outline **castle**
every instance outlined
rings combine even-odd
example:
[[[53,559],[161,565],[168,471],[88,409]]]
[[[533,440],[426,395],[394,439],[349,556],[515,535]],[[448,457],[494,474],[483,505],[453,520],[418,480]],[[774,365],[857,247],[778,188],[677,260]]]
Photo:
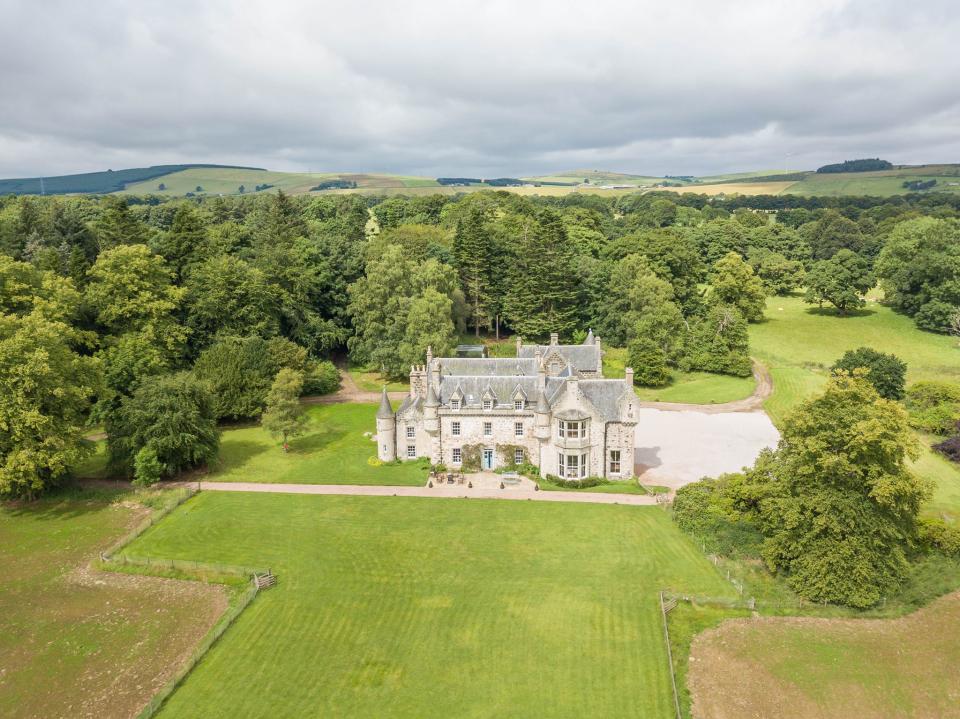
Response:
[[[434,358],[428,347],[425,365],[411,367],[409,392],[395,413],[384,390],[376,421],[379,460],[428,458],[451,469],[490,469],[529,462],[539,468],[541,475],[551,474],[566,478],[605,477],[616,480],[632,476],[637,405],[633,387],[633,369],[627,368],[625,379],[603,379],[601,341],[590,332],[582,345],[560,345],[554,332],[548,345],[525,345],[517,338],[517,358]]]

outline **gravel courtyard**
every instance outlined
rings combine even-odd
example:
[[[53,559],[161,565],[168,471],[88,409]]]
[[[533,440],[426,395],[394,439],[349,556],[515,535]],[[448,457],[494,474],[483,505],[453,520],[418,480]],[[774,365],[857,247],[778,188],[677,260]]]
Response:
[[[779,438],[778,432],[765,412],[705,412],[692,410],[668,411],[641,407],[636,431],[635,448],[635,471],[643,483],[666,486],[675,489],[704,477],[740,470],[743,466],[751,464],[763,448],[775,446]]]

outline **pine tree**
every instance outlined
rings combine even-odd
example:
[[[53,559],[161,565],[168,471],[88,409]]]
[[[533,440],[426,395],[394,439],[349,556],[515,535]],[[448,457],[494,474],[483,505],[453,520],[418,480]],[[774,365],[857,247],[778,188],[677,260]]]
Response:
[[[465,217],[458,222],[453,244],[454,259],[459,273],[461,284],[469,309],[469,320],[474,325],[476,336],[479,337],[481,323],[489,325],[490,315],[490,307],[494,285],[495,249],[490,233],[484,225],[483,209],[479,207],[472,207]]]
[[[568,337],[577,326],[579,317],[581,280],[575,262],[576,256],[560,217],[554,211],[546,210],[539,215],[536,221],[523,224],[513,261],[513,275],[505,300],[505,313],[513,329],[524,336],[545,338],[552,331]]]
[[[284,452],[289,450],[288,439],[303,434],[305,419],[303,408],[299,401],[299,397],[302,390],[304,377],[303,373],[285,367],[278,372],[268,395],[266,408],[261,419],[262,426],[273,436],[281,439]]]

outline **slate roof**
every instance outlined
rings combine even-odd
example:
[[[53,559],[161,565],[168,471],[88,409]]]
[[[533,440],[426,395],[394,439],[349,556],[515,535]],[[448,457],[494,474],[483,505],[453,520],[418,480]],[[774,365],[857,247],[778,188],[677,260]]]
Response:
[[[382,419],[389,419],[394,417],[393,413],[387,393],[386,386],[383,386],[382,395],[380,405],[378,409],[376,417]]]
[[[538,379],[536,374],[529,376],[520,375],[506,376],[456,376],[442,375],[440,379],[440,401],[442,405],[449,405],[450,400],[459,387],[464,397],[464,401],[467,406],[480,406],[485,392],[489,389],[500,405],[512,405],[514,394],[518,387],[527,398],[535,397],[539,394],[537,385]]]
[[[595,344],[585,345],[522,345],[519,351],[519,358],[524,359],[533,358],[539,349],[540,357],[546,357],[549,353],[556,352],[569,364],[577,370],[595,371],[599,365],[600,355],[600,350]]]
[[[623,379],[598,379],[596,380],[579,380],[579,388],[585,397],[607,421],[617,421],[619,417],[619,404],[621,399],[628,390]]]
[[[530,358],[523,359],[513,358],[441,358],[440,363],[440,375],[445,376],[449,375],[460,376],[536,376],[538,370],[536,361],[531,354]]]

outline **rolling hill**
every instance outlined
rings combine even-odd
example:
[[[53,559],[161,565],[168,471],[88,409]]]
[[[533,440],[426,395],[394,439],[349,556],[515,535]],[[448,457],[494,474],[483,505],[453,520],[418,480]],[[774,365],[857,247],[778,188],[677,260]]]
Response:
[[[661,177],[596,170],[578,169],[522,178],[526,185],[513,187],[496,187],[483,183],[466,186],[441,184],[434,178],[383,173],[282,172],[250,167],[207,164],[180,164],[50,177],[0,180],[0,194],[32,194],[117,193],[174,197],[285,191],[294,194],[316,192],[318,186],[332,182],[340,185],[319,191],[379,195],[453,194],[488,189],[498,189],[524,194],[563,195],[574,192],[612,195],[656,190],[713,195],[731,195],[786,194],[808,196],[868,195],[891,196],[917,191],[904,183],[936,183],[921,190],[927,192],[960,192],[960,164],[897,166],[888,170],[868,172],[823,173],[791,170],[759,170],[698,177],[690,176]]]

